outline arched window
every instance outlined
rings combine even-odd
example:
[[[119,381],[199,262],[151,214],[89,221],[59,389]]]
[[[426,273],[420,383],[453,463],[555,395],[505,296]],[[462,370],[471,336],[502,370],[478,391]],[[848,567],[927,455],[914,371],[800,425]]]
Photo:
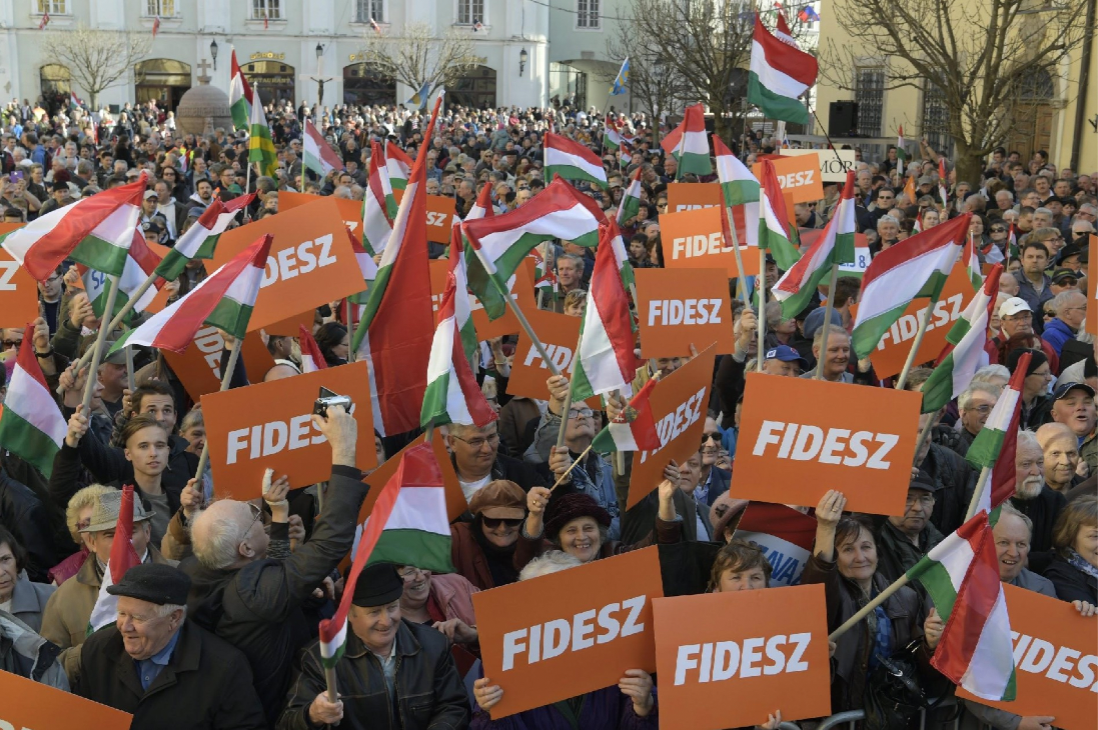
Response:
[[[486,66],[478,65],[470,68],[458,81],[452,89],[447,89],[447,104],[464,106],[479,109],[487,109],[496,107],[496,71]]]
[[[264,105],[270,104],[272,100],[295,102],[295,85],[296,71],[294,67],[276,60],[259,60],[245,64],[240,68],[254,90],[258,87],[261,99]]]
[[[135,98],[138,104],[155,101],[159,109],[166,111],[174,111],[182,96],[191,86],[192,70],[189,64],[171,59],[151,59],[135,64],[136,89]]]

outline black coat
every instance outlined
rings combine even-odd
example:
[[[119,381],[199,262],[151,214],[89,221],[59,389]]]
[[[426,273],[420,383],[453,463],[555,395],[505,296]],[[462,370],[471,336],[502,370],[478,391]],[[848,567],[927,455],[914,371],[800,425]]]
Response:
[[[965,522],[965,515],[974,490],[979,473],[970,467],[963,457],[947,447],[932,442],[927,457],[919,467],[927,472],[938,486],[935,496],[936,502],[929,521],[943,534],[948,534],[954,531]]]
[[[1031,548],[1030,569],[1040,573],[1048,561],[1034,563],[1034,554],[1052,550],[1052,538],[1054,525],[1060,512],[1067,503],[1064,495],[1050,488],[1045,484],[1036,498],[1024,500],[1016,496],[1011,498],[1012,505],[1033,521]]]
[[[1061,557],[1057,555],[1045,571],[1044,576],[1052,582],[1056,590],[1057,597],[1065,601],[1085,601],[1092,604],[1098,604],[1098,579],[1074,567]]]
[[[44,583],[48,581],[47,572],[74,550],[65,553],[57,548],[58,544],[72,548],[71,536],[58,534],[54,531],[50,511],[30,488],[12,478],[0,466],[0,524],[9,530],[26,550],[28,557],[26,568],[31,580]]]
[[[179,630],[181,634],[169,662],[146,690],[142,689],[133,659],[125,652],[121,635],[116,627],[111,625],[89,637],[82,647],[79,675],[72,693],[134,715],[131,730],[251,730],[264,730],[268,727],[258,698],[253,687],[251,671],[243,655],[233,647],[187,620]]]
[[[336,668],[336,685],[344,704],[344,718],[339,727],[343,730],[448,730],[468,727],[470,714],[467,696],[450,650],[449,642],[443,634],[425,626],[402,621],[396,632],[395,700],[390,697],[380,663],[352,630],[348,631],[345,655]],[[308,709],[314,698],[327,688],[317,640],[313,641],[301,656],[301,670],[296,677],[285,709],[277,724],[278,730],[308,730],[314,727],[307,718]]]
[[[270,724],[277,718],[290,684],[292,659],[311,637],[310,628],[302,611],[302,604],[350,551],[360,508],[368,489],[358,468],[334,465],[322,511],[316,521],[311,539],[285,560],[267,559],[253,562],[239,569],[216,570],[203,566],[194,560],[185,561],[181,568],[191,576],[192,586],[188,601],[189,615],[195,622],[240,649],[248,659],[257,691]]]

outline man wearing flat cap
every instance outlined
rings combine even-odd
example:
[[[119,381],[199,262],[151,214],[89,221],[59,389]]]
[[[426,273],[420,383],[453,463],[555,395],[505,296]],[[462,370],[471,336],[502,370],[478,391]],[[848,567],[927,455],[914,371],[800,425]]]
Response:
[[[329,703],[318,641],[311,642],[301,656],[301,668],[290,691],[288,702],[278,722],[278,730],[306,730],[337,722],[342,730],[417,730],[431,728],[465,728],[469,721],[469,704],[446,637],[428,626],[402,621],[400,603],[404,582],[392,564],[378,563],[367,566],[358,578],[347,620],[350,627],[342,660],[336,666],[336,687],[341,699]]]
[[[75,694],[133,715],[132,730],[217,729],[260,730],[268,727],[255,689],[247,660],[237,649],[187,620],[185,606],[191,582],[187,575],[169,565],[143,564],[130,568],[120,582],[107,588],[108,593],[117,597],[117,622],[89,636],[80,653],[79,670],[72,689]]]

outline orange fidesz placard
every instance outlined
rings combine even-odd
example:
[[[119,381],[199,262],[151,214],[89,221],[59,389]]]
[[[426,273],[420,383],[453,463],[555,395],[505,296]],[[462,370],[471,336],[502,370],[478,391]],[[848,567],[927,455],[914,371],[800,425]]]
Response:
[[[823,198],[822,176],[819,166],[819,157],[810,155],[804,156],[782,157],[771,158],[778,181],[783,193],[791,196],[792,203],[796,203],[816,201]],[[762,173],[761,164],[757,163],[751,168],[755,177],[761,179]]]
[[[659,219],[664,264],[667,269],[685,269],[689,270],[719,268],[724,270],[728,278],[734,278],[739,275],[732,241],[726,241],[723,232],[720,207],[705,207],[699,209],[661,215]],[[737,232],[745,275],[757,275],[759,270],[759,248],[746,246],[746,232],[737,226]]]
[[[489,320],[487,313],[477,297],[470,292],[469,296],[473,321],[478,337],[481,341],[519,332],[521,328],[512,307],[508,304],[503,315],[495,320]],[[536,309],[534,290],[534,261],[532,257],[527,257],[510,281],[511,291],[524,313]],[[430,262],[430,274],[433,306],[436,312],[445,290],[449,268],[449,260],[439,259]]]
[[[206,266],[211,271],[224,264],[264,234],[274,235],[255,305],[248,324],[249,331],[263,329],[308,311],[311,324],[311,309],[359,292],[363,289],[362,275],[349,240],[339,208],[334,199],[323,198],[227,232],[219,240],[212,266]]]
[[[502,699],[489,712],[496,719],[616,684],[628,669],[656,670],[651,601],[664,595],[657,548],[650,547],[520,582],[473,594],[485,677],[503,689]]]
[[[747,373],[730,495],[734,497],[803,506],[814,506],[829,489],[839,490],[847,497],[849,510],[889,515],[902,515],[911,475],[921,402],[921,393],[756,373]]]
[[[641,337],[641,356],[645,358],[681,357],[690,355],[690,345],[697,347],[716,342],[715,354],[731,353],[735,350],[728,278],[726,272],[720,269],[684,270],[654,269],[638,269],[634,272],[638,298],[637,312]]]
[[[681,465],[700,448],[713,374],[715,348],[710,346],[659,383],[651,393],[649,402],[662,447],[655,451],[634,452],[627,503],[628,510],[657,487],[662,480],[664,469],[672,459]]]
[[[653,600],[661,730],[715,730],[764,724],[770,715],[780,710],[783,722],[831,714],[828,639],[824,586],[812,585],[661,598]],[[717,620],[697,620],[707,615]]]
[[[21,266],[6,250],[0,248],[0,327],[24,329],[27,325],[39,316],[39,309],[37,283],[25,268]],[[24,224],[0,223],[0,234],[5,234],[22,227]]]
[[[20,728],[38,730],[59,730],[63,728],[84,727],[100,730],[129,730],[132,720],[132,715],[5,671],[0,672],[0,728]]]
[[[524,308],[524,313],[553,363],[563,375],[571,379],[574,366],[574,353],[578,340],[582,318],[541,310]],[[552,373],[530,338],[523,331],[519,336],[512,362],[511,374],[507,386],[507,393],[512,396],[544,400],[548,398],[547,380]],[[600,400],[597,396],[585,401],[591,408],[601,408]]]
[[[977,699],[962,688],[957,688],[957,696],[1023,716],[1054,716],[1053,726],[1067,730],[1094,730],[1098,712],[1098,619],[1080,616],[1072,604],[1011,585],[1003,584],[1014,649],[1016,700],[1009,702],[997,702]]]
[[[162,350],[165,360],[179,379],[192,399],[197,402],[202,396],[220,390],[220,360],[224,347],[224,340],[216,327],[204,326],[193,336],[191,345],[180,355],[168,350]],[[274,366],[273,359],[257,331],[246,335],[240,357],[244,363],[249,383],[260,383],[270,368]]]
[[[313,422],[311,415],[321,387],[352,398],[353,414],[357,422],[356,465],[363,471],[377,466],[367,363],[357,362],[297,376],[206,395],[202,403],[216,494],[219,498],[250,499],[261,496],[264,469],[273,468],[276,476],[287,475],[292,489],[327,480],[331,472],[331,446]]]

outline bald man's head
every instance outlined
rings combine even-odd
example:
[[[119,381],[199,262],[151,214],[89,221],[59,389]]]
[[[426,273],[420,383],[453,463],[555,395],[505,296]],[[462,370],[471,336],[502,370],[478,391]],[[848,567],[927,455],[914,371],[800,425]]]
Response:
[[[226,499],[214,502],[206,509],[197,513],[193,519],[191,531],[192,544],[196,558],[206,567],[217,570],[241,567],[251,561],[266,558],[269,537],[264,528],[261,509],[246,502]]]

